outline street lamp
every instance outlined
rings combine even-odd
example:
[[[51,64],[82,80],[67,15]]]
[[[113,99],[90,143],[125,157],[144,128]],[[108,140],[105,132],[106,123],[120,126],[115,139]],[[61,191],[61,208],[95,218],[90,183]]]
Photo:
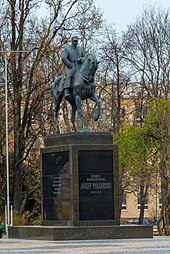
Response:
[[[5,114],[6,132],[6,174],[7,194],[7,237],[8,235],[8,227],[10,224],[10,202],[9,185],[9,152],[8,135],[8,96],[7,77],[7,56],[5,53]]]

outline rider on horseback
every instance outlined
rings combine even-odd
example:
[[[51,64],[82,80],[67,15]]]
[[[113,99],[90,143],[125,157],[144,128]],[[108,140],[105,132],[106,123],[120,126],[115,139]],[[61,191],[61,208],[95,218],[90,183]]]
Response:
[[[90,99],[96,103],[97,108],[93,119],[96,121],[98,120],[101,113],[101,102],[99,101],[95,91],[96,85],[94,79],[95,74],[97,70],[99,61],[98,63],[97,59],[93,55],[89,55],[86,57],[84,57],[84,51],[78,49],[78,54],[75,54],[73,50],[70,47],[65,50],[67,54],[68,58],[64,58],[65,63],[68,68],[66,74],[55,79],[51,86],[51,92],[54,99],[54,117],[56,125],[56,133],[60,133],[58,114],[63,97],[64,95],[67,102],[68,101],[72,107],[71,112],[71,123],[72,121],[74,131],[78,131],[75,117],[77,112],[79,116],[82,126],[82,131],[85,132],[87,131],[83,115],[81,101],[86,99]],[[77,45],[77,39],[75,44]],[[67,96],[65,95],[67,91]],[[70,94],[69,96],[68,91]]]
[[[64,92],[64,96],[66,97],[70,95],[69,88],[73,87],[72,86],[72,80],[76,71],[76,70],[80,69],[82,62],[86,55],[83,49],[77,46],[78,42],[78,38],[77,36],[73,36],[72,39],[72,43],[70,46],[65,48],[63,53],[62,56],[62,62],[66,65],[67,69],[64,75],[64,79],[62,83]]]

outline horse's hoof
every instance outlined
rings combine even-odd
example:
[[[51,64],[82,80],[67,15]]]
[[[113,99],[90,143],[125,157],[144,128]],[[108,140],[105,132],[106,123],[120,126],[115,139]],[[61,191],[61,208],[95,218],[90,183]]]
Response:
[[[97,121],[99,119],[99,115],[97,114],[95,114],[94,117],[94,121]]]
[[[87,131],[88,130],[84,127],[82,131],[82,132],[86,133]]]

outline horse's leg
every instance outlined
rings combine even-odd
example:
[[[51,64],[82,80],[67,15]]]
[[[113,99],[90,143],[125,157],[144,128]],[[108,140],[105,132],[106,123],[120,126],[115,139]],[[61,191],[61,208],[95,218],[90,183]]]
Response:
[[[74,131],[77,132],[77,128],[75,118],[76,113],[77,109],[77,107],[75,103],[72,105],[71,121],[73,126]]]
[[[73,126],[74,131],[76,132],[77,130],[76,121],[75,120],[75,116],[77,109],[77,108],[74,96],[70,95],[71,96],[67,96],[66,99],[71,105],[72,107],[71,117],[71,121]]]
[[[64,94],[60,93],[56,96],[54,96],[54,118],[56,126],[56,132],[59,133],[60,133],[59,123],[58,118],[58,112],[60,108],[60,104],[62,100],[63,96],[63,95]]]
[[[81,121],[82,127],[82,131],[84,132],[88,131],[87,130],[85,126],[84,119],[82,111],[81,102],[81,97],[78,95],[76,95],[75,99],[78,113]]]
[[[98,99],[97,95],[95,93],[89,98],[96,103],[98,109],[95,115],[94,116],[94,121],[97,121],[98,120],[101,113],[101,103]]]

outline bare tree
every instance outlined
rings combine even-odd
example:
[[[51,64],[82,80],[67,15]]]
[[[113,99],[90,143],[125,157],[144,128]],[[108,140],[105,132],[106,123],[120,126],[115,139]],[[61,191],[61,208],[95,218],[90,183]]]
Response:
[[[150,9],[145,9],[142,15],[137,20],[134,24],[130,25],[128,30],[126,34],[124,35],[128,42],[129,46],[126,51],[126,59],[128,60],[129,66],[133,74],[133,78],[134,82],[141,84],[147,93],[149,97],[155,96],[156,97],[162,97],[167,98],[169,95],[169,76],[170,62],[169,58],[170,52],[170,44],[169,40],[170,32],[170,26],[169,11],[167,11],[150,7]]]
[[[125,72],[126,64],[124,57],[127,48],[126,41],[123,37],[118,37],[115,30],[111,27],[112,28],[105,28],[106,34],[105,32],[105,37],[101,46],[101,57],[103,64],[103,70],[104,75],[103,76],[105,87],[103,91],[107,97],[107,106],[105,109],[105,114],[107,109],[111,111],[110,118],[111,122],[110,124],[110,128],[114,133],[118,133],[121,126],[124,108],[122,101],[126,90],[127,92],[127,87],[129,80],[128,73]],[[109,102],[109,109],[108,107],[108,100]]]

